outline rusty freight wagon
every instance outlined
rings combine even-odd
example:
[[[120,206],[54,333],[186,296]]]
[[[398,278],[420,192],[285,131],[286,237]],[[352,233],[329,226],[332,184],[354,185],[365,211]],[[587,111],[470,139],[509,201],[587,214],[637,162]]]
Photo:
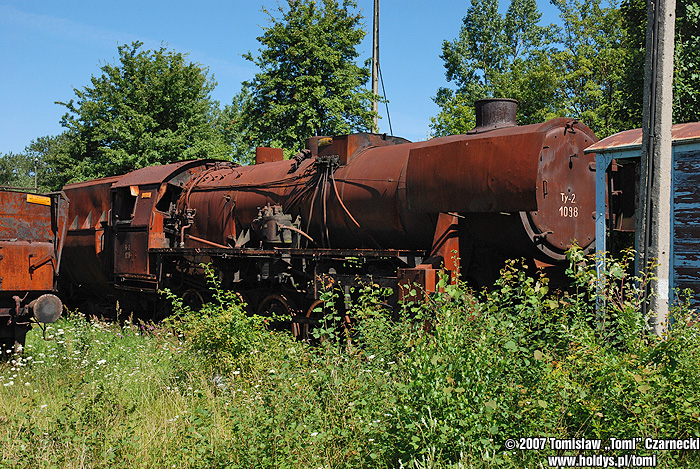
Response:
[[[566,250],[575,242],[590,251],[594,242],[595,180],[594,157],[582,151],[598,139],[585,125],[567,117],[527,126],[516,126],[514,100],[488,100],[477,103],[477,128],[466,134],[413,143],[397,137],[365,133],[335,137],[311,137],[305,149],[289,160],[284,160],[280,149],[258,149],[257,164],[249,166],[204,160],[182,162],[136,170],[123,176],[68,185],[64,189],[71,201],[66,249],[67,274],[61,278],[70,282],[71,294],[91,310],[95,305],[90,297],[95,293],[127,309],[150,308],[158,314],[157,290],[166,286],[182,294],[188,302],[202,302],[207,292],[199,262],[211,262],[223,286],[239,293],[254,313],[287,315],[297,333],[310,323],[323,289],[332,285],[343,299],[360,281],[389,286],[401,297],[415,291],[435,292],[440,271],[460,276],[476,285],[486,285],[496,277],[505,259],[524,257],[541,266],[556,267],[564,262]],[[417,283],[423,288],[402,288]]]
[[[13,190],[0,190],[0,343],[3,353],[21,348],[33,319],[41,323],[49,323],[57,320],[62,310],[62,301],[55,295],[57,277],[61,263],[61,255],[65,236],[68,201],[62,193],[43,195]]]

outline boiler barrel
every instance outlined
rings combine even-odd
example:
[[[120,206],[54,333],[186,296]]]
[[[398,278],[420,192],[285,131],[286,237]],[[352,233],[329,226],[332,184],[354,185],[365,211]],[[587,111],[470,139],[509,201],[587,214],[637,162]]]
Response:
[[[197,211],[188,234],[220,244],[230,244],[266,204],[281,205],[285,213],[301,219],[301,228],[317,241],[326,237],[331,248],[382,247],[396,249],[430,249],[439,212],[456,212],[479,218],[479,214],[513,213],[532,244],[547,258],[558,260],[575,239],[584,247],[593,240],[594,174],[590,167],[594,156],[582,153],[585,148],[597,139],[585,125],[561,117],[547,123],[480,131],[470,134],[436,138],[425,142],[366,146],[353,151],[342,147],[347,140],[338,139],[303,161],[284,160],[252,166],[214,170],[192,180],[179,201],[179,208]],[[340,166],[333,167],[332,155],[340,155]]]

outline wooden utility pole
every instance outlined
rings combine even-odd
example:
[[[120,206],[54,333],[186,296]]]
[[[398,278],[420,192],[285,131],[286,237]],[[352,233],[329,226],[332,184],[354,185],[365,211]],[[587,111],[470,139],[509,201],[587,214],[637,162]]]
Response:
[[[375,114],[373,121],[373,131],[378,133],[378,99],[379,67],[379,0],[374,0],[373,41],[372,77],[372,91],[374,96],[372,109]]]
[[[652,309],[649,318],[656,333],[661,335],[667,326],[669,310],[669,280],[670,276],[672,232],[671,221],[672,177],[673,172],[671,128],[673,95],[672,91],[675,19],[675,0],[648,0],[643,112],[643,134],[640,179],[640,205],[642,213],[638,220],[639,225],[637,232],[644,233],[639,247],[640,253],[639,272],[643,278],[646,273],[651,274],[650,292],[652,296],[643,305],[645,316],[648,312],[647,305]],[[654,262],[656,266],[652,271],[648,270],[648,262]]]

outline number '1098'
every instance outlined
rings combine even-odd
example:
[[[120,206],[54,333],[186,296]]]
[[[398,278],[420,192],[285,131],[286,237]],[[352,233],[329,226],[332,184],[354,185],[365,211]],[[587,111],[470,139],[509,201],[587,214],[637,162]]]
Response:
[[[578,207],[566,206],[560,206],[559,210],[560,214],[560,216],[570,218],[578,217],[579,213],[579,211]]]

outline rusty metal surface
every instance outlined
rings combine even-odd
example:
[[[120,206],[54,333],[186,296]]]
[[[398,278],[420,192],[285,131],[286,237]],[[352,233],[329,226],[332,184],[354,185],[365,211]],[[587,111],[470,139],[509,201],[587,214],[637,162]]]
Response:
[[[142,230],[116,231],[114,238],[114,247],[115,251],[114,262],[114,270],[115,274],[127,273],[136,274],[149,274],[148,251],[148,242],[149,234],[147,229]]]
[[[198,238],[228,246],[257,215],[258,208],[269,204],[282,206],[285,213],[301,219],[301,226],[321,247],[344,248],[363,248],[430,249],[439,212],[480,213],[513,212],[532,249],[536,245],[540,256],[559,261],[574,239],[586,247],[594,237],[594,174],[588,169],[593,157],[582,153],[596,138],[586,126],[570,119],[560,118],[543,124],[503,128],[477,134],[439,138],[425,142],[375,146],[353,145],[351,137],[339,137],[317,149],[319,157],[254,166],[214,170],[204,179],[195,180],[178,203],[179,210],[195,210],[196,215],[188,233]],[[330,159],[321,164],[319,158],[341,152],[345,149],[359,148],[347,157],[347,163],[329,171]],[[204,247],[202,243],[187,241],[187,246]],[[511,229],[509,220],[502,228]]]
[[[384,134],[360,133],[335,137],[331,138],[322,138],[316,141],[317,148],[310,147],[313,156],[320,155],[338,155],[340,160],[341,166],[347,164],[350,158],[362,150],[372,147],[381,147],[397,145],[411,142],[405,139]],[[317,145],[325,140],[329,141],[324,145]],[[313,139],[308,140],[313,141]]]
[[[0,292],[50,291],[54,290],[54,277],[56,265],[56,258],[53,242],[0,241],[0,276],[2,280],[0,284]]]
[[[70,212],[71,228],[66,253],[70,252],[72,282],[102,295],[116,289],[143,292],[157,289],[162,279],[192,277],[193,259],[238,260],[226,266],[226,275],[252,284],[298,274],[300,283],[316,274],[315,261],[343,261],[344,256],[389,262],[382,275],[395,278],[398,265],[406,269],[402,277],[434,277],[443,264],[457,272],[448,255],[458,250],[464,267],[487,263],[494,268],[503,258],[526,257],[550,264],[564,259],[564,252],[575,240],[585,247],[593,242],[595,174],[589,168],[595,156],[582,153],[596,138],[587,127],[571,119],[560,118],[541,124],[482,129],[478,132],[415,143],[375,134],[309,138],[309,148],[290,159],[243,167],[224,162],[194,161],[138,170],[125,176],[65,187],[77,202]],[[474,278],[487,279],[491,272],[475,273]]]
[[[640,148],[642,143],[642,129],[633,129],[618,133],[601,140],[595,144],[590,146],[586,149],[586,153],[605,153],[630,149]],[[675,145],[678,142],[687,142],[695,140],[700,140],[700,122],[694,122],[690,123],[676,124],[672,126],[672,140]]]
[[[172,178],[175,174],[180,173],[189,169],[196,169],[208,163],[214,163],[216,160],[187,160],[164,165],[159,165],[138,169],[120,177],[113,185],[114,188],[155,184],[159,184]]]
[[[537,210],[528,212],[527,216],[520,214],[531,239],[537,244],[539,250],[550,258],[563,260],[565,251],[575,242],[583,248],[593,246],[595,235],[594,227],[595,195],[595,171],[590,171],[590,164],[595,161],[595,155],[585,154],[583,150],[597,139],[591,130],[579,122],[570,127],[554,125],[542,125],[545,136],[539,162],[537,180]],[[525,224],[525,217],[529,222]]]
[[[176,187],[182,186],[189,178],[219,164],[230,165],[212,160],[180,161],[166,165],[143,168],[121,176],[115,176],[86,182],[67,185],[64,190],[73,201],[69,215],[71,221],[66,244],[67,269],[70,283],[92,292],[103,295],[108,293],[113,285],[114,274],[129,274],[150,277],[150,266],[147,252],[149,247],[162,247],[167,244],[163,230],[163,220],[167,214],[160,211],[156,208],[162,197],[174,197],[167,186],[169,182],[175,182]],[[167,199],[163,210],[169,210]]]
[[[547,123],[501,129],[473,135],[447,137],[431,140],[411,150],[406,184],[409,208],[422,211],[434,210],[473,213],[524,212],[521,222],[527,233],[531,244],[537,244],[539,251],[546,256],[560,261],[564,252],[575,238],[583,247],[589,245],[594,237],[593,213],[595,205],[594,173],[587,168],[595,157],[583,154],[583,149],[596,140],[594,134],[585,126],[569,119],[559,118]],[[504,232],[516,237],[508,219],[500,218],[492,220],[495,230]]]
[[[100,221],[105,221],[110,208],[110,192],[112,184],[119,180],[120,176],[114,176],[85,182],[75,183],[69,184],[64,187],[64,191],[71,201],[68,219],[69,221],[69,230],[74,231],[74,230],[94,228],[100,225]]]
[[[179,203],[180,210],[194,209],[197,214],[189,233],[203,239],[225,245],[257,216],[258,208],[270,204],[283,206],[285,213],[301,217],[303,229],[316,240],[327,238],[326,242],[319,241],[318,247],[349,248],[361,247],[411,249],[419,249],[432,240],[436,216],[409,212],[405,202],[403,172],[408,156],[409,144],[391,146],[363,148],[353,155],[349,163],[336,169],[331,178],[322,179],[312,157],[303,161],[295,171],[292,160],[256,166],[224,169],[207,174],[208,180],[200,180]],[[353,222],[348,213],[359,223],[359,227]],[[336,190],[345,208],[339,202]]]
[[[58,272],[62,245],[61,238],[66,222],[67,203],[61,194],[41,195],[30,193],[10,191],[0,191],[0,290],[4,298],[15,293],[26,299],[35,297],[34,292],[49,292],[55,290],[55,277]]]
[[[70,283],[87,289],[95,294],[100,294],[109,290],[112,277],[110,272],[112,265],[110,255],[111,251],[109,239],[105,240],[105,231],[111,207],[111,185],[118,180],[120,176],[115,176],[91,181],[71,184],[64,187],[64,191],[71,201],[68,218],[69,227],[64,248],[63,263],[63,274],[60,279],[63,285]]]
[[[23,192],[5,191],[0,191],[0,238],[5,240],[16,239],[26,241],[38,241],[53,242],[54,234],[51,228],[51,198]]]
[[[347,165],[338,169],[335,174],[339,194],[349,212],[358,222],[360,226],[356,226],[336,201],[336,197],[331,197],[329,206],[332,214],[329,218],[335,229],[330,235],[331,241],[349,244],[358,240],[368,247],[382,246],[403,249],[429,249],[437,221],[437,213],[420,213],[410,210],[406,196],[406,167],[411,149],[415,144],[404,143],[390,146],[368,148],[353,157]],[[317,223],[324,218],[321,209],[314,212],[314,219]]]
[[[510,99],[505,99],[498,98],[494,99],[486,99],[478,100],[474,103],[475,107],[476,127],[473,132],[478,132],[490,129],[515,126],[516,124],[517,101]]]
[[[281,161],[284,159],[283,150],[280,148],[256,147],[255,164],[260,164],[272,162]]]
[[[543,136],[536,125],[497,130],[473,135],[462,135],[436,138],[415,146],[411,150],[406,179],[408,206],[412,211],[507,212],[537,209],[535,192],[539,155],[542,149]]]

